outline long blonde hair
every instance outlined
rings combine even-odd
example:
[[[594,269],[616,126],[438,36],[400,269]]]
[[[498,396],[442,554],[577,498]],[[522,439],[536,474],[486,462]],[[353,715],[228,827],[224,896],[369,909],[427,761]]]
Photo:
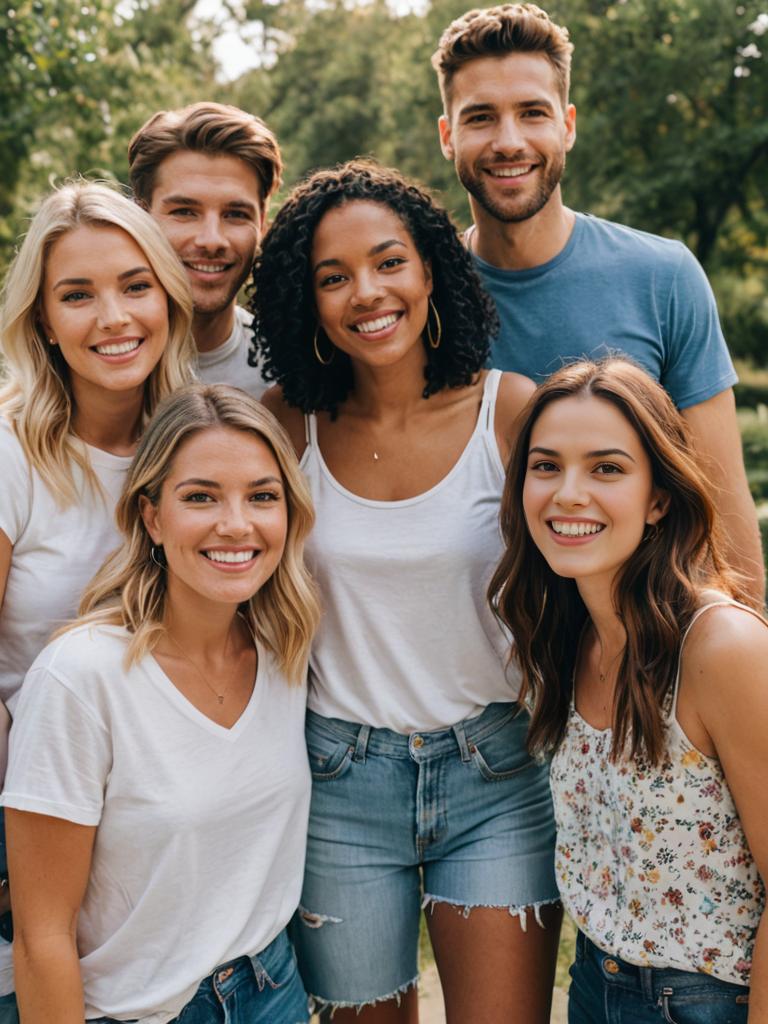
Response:
[[[5,376],[0,391],[0,412],[12,425],[30,464],[42,477],[63,507],[78,500],[73,467],[78,464],[91,486],[96,482],[85,447],[71,434],[73,402],[67,366],[57,346],[47,344],[41,320],[41,297],[47,257],[54,242],[73,229],[83,226],[114,226],[126,232],[139,245],[168,297],[169,331],[167,346],[145,384],[144,417],[146,423],[161,399],[191,380],[196,350],[191,336],[192,302],[185,271],[155,221],[139,206],[114,189],[102,183],[79,180],[65,184],[44,199],[9,270],[3,289],[0,334]]]
[[[152,542],[141,516],[141,497],[156,504],[181,444],[195,434],[218,426],[253,434],[267,444],[278,462],[284,483],[288,513],[288,529],[284,553],[273,576],[240,608],[253,634],[272,652],[287,678],[297,683],[304,676],[310,643],[319,619],[319,606],[314,584],[303,562],[304,542],[315,520],[309,492],[288,437],[273,416],[254,398],[230,386],[197,384],[186,387],[164,401],[149,424],[136,452],[115,514],[123,538],[122,546],[107,559],[82,596],[78,620],[67,628],[90,624],[125,626],[132,635],[127,654],[129,666],[154,648],[163,635],[167,573],[151,556]]]

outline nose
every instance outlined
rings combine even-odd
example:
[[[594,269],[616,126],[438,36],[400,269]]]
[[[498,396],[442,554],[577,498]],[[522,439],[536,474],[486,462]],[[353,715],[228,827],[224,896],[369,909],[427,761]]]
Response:
[[[384,291],[382,284],[375,273],[365,271],[357,275],[354,281],[354,288],[352,296],[352,302],[354,306],[366,308],[373,305],[382,298]]]
[[[223,232],[220,217],[216,211],[212,211],[197,220],[195,237],[194,242],[197,247],[208,252],[217,252],[227,247],[227,239]]]
[[[122,294],[110,294],[101,296],[98,305],[97,323],[100,330],[109,331],[122,327],[129,322],[130,316],[126,310]]]
[[[559,476],[557,489],[554,496],[554,500],[557,505],[564,509],[586,506],[589,502],[589,496],[584,484],[583,474],[575,471],[571,472],[565,471]]]
[[[217,536],[233,538],[241,538],[249,534],[252,528],[250,520],[247,514],[247,509],[240,501],[222,502],[220,515],[216,527]]]
[[[492,152],[502,155],[509,156],[517,153],[525,148],[525,138],[516,117],[509,115],[500,118],[497,124],[497,129],[491,143]]]

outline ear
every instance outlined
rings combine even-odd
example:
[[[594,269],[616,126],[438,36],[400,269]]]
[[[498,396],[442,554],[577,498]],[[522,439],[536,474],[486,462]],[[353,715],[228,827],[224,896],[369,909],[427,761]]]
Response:
[[[451,139],[451,128],[449,119],[447,115],[443,114],[438,119],[438,126],[442,153],[447,160],[453,161],[455,157],[455,153]]]
[[[575,143],[577,135],[576,130],[576,106],[570,102],[565,109],[565,126],[566,130],[565,145],[566,152],[569,152],[573,147]]]
[[[424,260],[423,262],[425,277],[425,283],[428,289],[429,296],[433,291],[433,281],[432,264],[431,260]]]
[[[152,503],[150,499],[145,495],[139,495],[139,510],[145,527],[153,543],[157,545],[162,544],[162,533],[160,527],[158,512],[158,506]]]
[[[646,518],[646,524],[651,525],[657,524],[667,513],[670,503],[670,496],[668,492],[659,488],[655,488]]]

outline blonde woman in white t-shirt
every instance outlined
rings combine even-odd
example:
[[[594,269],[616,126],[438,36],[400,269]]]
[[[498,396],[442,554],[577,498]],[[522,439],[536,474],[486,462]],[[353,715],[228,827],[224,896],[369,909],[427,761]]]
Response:
[[[83,587],[118,540],[112,513],[140,432],[160,399],[188,381],[194,350],[190,337],[191,303],[186,277],[167,241],[150,216],[119,192],[102,184],[80,181],[63,186],[44,199],[10,268],[3,291],[0,337],[4,375],[0,391],[0,698],[12,708],[24,674],[55,628],[74,615]],[[15,1021],[10,948],[0,941],[0,1021]]]
[[[193,385],[167,400],[146,429],[116,511],[123,544],[107,561],[83,596],[80,619],[43,650],[25,679],[14,724],[5,794],[16,925],[15,956],[19,1004],[25,1024],[81,1024],[86,1021],[136,1020],[162,1024],[176,1019],[202,1024],[300,1024],[308,1020],[307,1000],[284,928],[300,899],[311,778],[303,739],[307,651],[319,615],[314,588],[303,562],[303,541],[313,522],[311,500],[288,439],[271,415],[254,398],[227,386]]]

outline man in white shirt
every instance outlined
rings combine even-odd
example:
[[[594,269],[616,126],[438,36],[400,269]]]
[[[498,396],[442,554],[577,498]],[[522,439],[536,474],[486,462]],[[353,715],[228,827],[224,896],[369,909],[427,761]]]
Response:
[[[193,332],[199,355],[198,374],[204,382],[232,384],[260,398],[266,387],[251,349],[250,313],[237,305],[237,293],[249,274],[264,229],[268,200],[280,183],[282,163],[276,137],[259,118],[237,108],[212,102],[201,102],[178,110],[157,112],[136,132],[129,145],[130,180],[137,199],[157,220],[183,264],[188,275],[194,303]]]

